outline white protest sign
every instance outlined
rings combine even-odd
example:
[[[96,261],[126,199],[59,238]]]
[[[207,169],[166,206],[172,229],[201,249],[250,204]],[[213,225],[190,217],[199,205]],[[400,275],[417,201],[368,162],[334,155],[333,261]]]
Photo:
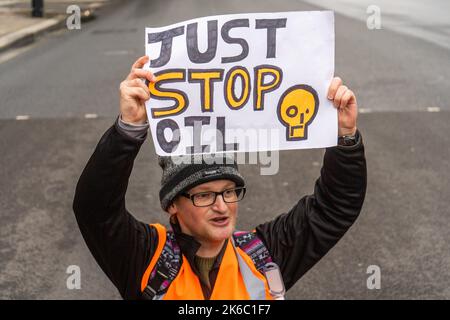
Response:
[[[250,152],[327,147],[337,145],[337,112],[326,96],[334,71],[334,17],[331,11],[315,11],[224,15],[199,18],[159,28],[145,28],[145,50],[151,61],[143,68],[153,71],[157,78],[156,83],[148,83],[151,97],[145,104],[157,155],[176,155],[223,152]]]

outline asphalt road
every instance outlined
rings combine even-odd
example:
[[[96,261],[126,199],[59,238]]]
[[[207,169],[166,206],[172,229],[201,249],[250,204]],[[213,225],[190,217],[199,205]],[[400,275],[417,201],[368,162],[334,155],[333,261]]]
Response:
[[[0,64],[0,299],[120,299],[116,290],[99,268],[84,243],[76,224],[71,207],[76,181],[101,135],[114,121],[118,108],[118,86],[135,57],[143,54],[144,26],[159,26],[191,18],[216,14],[321,9],[299,1],[214,1],[136,0],[118,3],[100,12],[99,19],[83,25],[81,31],[62,31],[50,34],[16,57]],[[367,196],[361,216],[341,241],[288,292],[289,299],[450,299],[450,238],[449,234],[450,154],[450,77],[449,50],[443,46],[387,28],[368,30],[365,22],[336,12],[336,71],[357,94],[360,106],[359,126],[365,141],[369,175]],[[246,229],[288,210],[304,195],[312,192],[322,159],[323,150],[281,152],[279,173],[274,176],[261,176],[257,165],[244,165],[242,171],[248,182],[249,193],[240,207],[239,229]],[[152,142],[148,139],[137,158],[127,194],[127,207],[141,220],[150,223],[167,219],[158,204],[160,170],[157,165]],[[381,269],[381,290],[369,290],[366,285],[367,267],[375,264]],[[67,267],[75,264],[81,268],[81,290],[67,290]],[[15,120],[21,114],[31,118],[25,121]],[[86,114],[97,114],[97,119],[86,119]]]

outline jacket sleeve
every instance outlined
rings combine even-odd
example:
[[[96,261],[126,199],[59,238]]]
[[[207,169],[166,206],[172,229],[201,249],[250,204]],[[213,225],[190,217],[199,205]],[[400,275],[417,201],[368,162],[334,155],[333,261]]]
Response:
[[[135,219],[127,210],[125,206],[125,194],[135,158],[144,140],[132,138],[119,130],[117,122],[112,127],[108,129],[101,139],[82,173],[77,185],[73,205],[73,209],[82,235],[89,249],[101,268],[117,288],[124,299],[138,299],[140,295],[140,284],[141,278],[157,246],[157,233],[154,228]]]
[[[280,267],[284,281],[287,290],[330,250],[343,236],[359,215],[364,201],[367,181],[367,173],[363,142],[359,131],[355,146],[339,146],[328,148],[325,153],[320,177],[316,182],[313,194],[302,198],[288,213],[281,214],[273,220],[260,225],[256,229],[257,234],[266,245],[273,259]]]

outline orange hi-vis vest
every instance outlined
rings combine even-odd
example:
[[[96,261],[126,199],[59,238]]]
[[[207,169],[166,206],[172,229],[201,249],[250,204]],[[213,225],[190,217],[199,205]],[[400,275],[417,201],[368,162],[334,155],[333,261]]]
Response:
[[[236,246],[232,237],[226,247],[212,292],[210,300],[270,300],[272,299],[265,276],[258,270],[250,257],[240,248]],[[155,300],[203,300],[205,299],[200,282],[200,280],[194,272],[185,256],[181,254],[182,261],[178,272],[170,284],[165,292],[156,294],[153,298]],[[154,270],[158,260],[162,252],[167,239],[167,231],[165,227],[159,224],[151,224],[156,228],[158,235],[158,243],[156,251],[152,258],[150,263],[142,278],[141,285],[141,293],[147,288],[150,275]]]

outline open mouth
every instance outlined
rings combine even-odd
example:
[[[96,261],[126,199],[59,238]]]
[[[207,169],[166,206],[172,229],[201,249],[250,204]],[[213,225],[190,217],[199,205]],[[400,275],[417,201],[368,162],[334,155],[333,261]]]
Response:
[[[229,220],[230,220],[229,217],[217,217],[210,220],[211,221],[213,225],[223,226],[228,224]]]

